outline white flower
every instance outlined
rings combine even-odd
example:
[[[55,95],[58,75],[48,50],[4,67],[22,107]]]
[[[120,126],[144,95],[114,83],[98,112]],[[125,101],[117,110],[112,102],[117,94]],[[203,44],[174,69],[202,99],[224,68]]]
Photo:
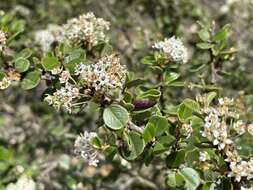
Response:
[[[0,82],[0,89],[3,90],[9,87],[11,83],[11,82],[8,78],[4,77]]]
[[[205,162],[207,158],[207,153],[205,152],[200,152],[199,160],[202,162]]]
[[[247,127],[247,131],[253,136],[253,124],[249,124]]]
[[[36,43],[40,45],[42,50],[45,51],[49,51],[51,47],[51,45],[55,40],[55,39],[51,32],[47,30],[38,30],[40,31],[36,31],[34,35],[34,39]]]
[[[74,145],[75,149],[74,151],[77,156],[81,158],[90,165],[97,166],[98,162],[99,162],[98,157],[99,153],[97,149],[91,145],[91,140],[95,137],[97,137],[97,134],[93,132],[89,132],[85,131],[84,133],[77,137],[77,138]]]
[[[25,176],[22,176],[22,177],[18,179],[17,183],[15,184],[12,183],[7,186],[6,190],[36,190],[36,185],[34,181],[32,181],[34,180]]]
[[[72,85],[73,84],[67,83],[66,82],[65,87],[62,87],[52,94],[54,95],[47,95],[44,100],[50,105],[54,105],[52,106],[59,110],[61,106],[62,107],[68,111],[70,113],[72,112],[73,102],[74,100],[78,98],[80,94],[79,93],[79,89]]]
[[[113,55],[103,57],[97,62],[93,64],[81,64],[76,67],[75,73],[76,75],[80,75],[80,79],[83,80],[87,88],[90,89],[98,94],[109,94],[113,92],[111,91],[118,89],[122,89],[125,81],[126,75],[126,68],[120,64],[120,60],[117,56]]]
[[[237,134],[242,135],[244,132],[245,134],[246,128],[246,127],[245,123],[241,120],[237,121],[236,124],[235,122],[233,127],[235,128],[233,128],[236,132]]]
[[[6,33],[1,30],[0,31],[0,52],[4,51],[4,50],[6,47],[7,38],[6,37]]]
[[[188,138],[191,136],[191,135],[193,131],[192,126],[191,124],[183,124],[182,126],[183,132],[187,139]]]
[[[161,50],[162,52],[166,54],[169,60],[173,62],[181,62],[186,63],[188,59],[188,54],[187,50],[183,44],[183,43],[180,38],[175,38],[174,36],[168,39],[166,38],[162,41],[155,43],[152,47],[155,49]]]
[[[63,41],[64,36],[62,27],[58,26],[59,25],[55,25],[49,24],[51,25],[48,25],[47,29],[43,30],[36,31],[34,35],[35,42],[40,45],[43,51],[49,51],[51,49],[51,45],[55,42],[59,42]]]
[[[77,18],[74,18],[69,20],[64,26],[65,40],[71,44],[77,45],[82,43],[87,44],[91,46],[95,46],[96,45],[101,41],[108,41],[108,40],[104,32],[109,29],[109,22],[106,21],[101,18],[96,18],[94,14],[92,13],[88,13],[86,14],[81,15]]]
[[[60,67],[58,67],[51,70],[52,75],[57,75],[61,73],[62,72],[62,68]]]
[[[69,72],[70,71],[63,71],[60,75],[59,81],[61,82],[59,83],[66,83],[69,79],[71,76]]]

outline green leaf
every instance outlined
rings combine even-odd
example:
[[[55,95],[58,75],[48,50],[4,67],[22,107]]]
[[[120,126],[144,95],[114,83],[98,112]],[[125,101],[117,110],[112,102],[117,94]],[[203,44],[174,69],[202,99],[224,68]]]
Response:
[[[189,151],[186,153],[185,160],[187,162],[188,166],[194,166],[199,163],[199,150],[196,148],[191,151]]]
[[[6,74],[4,72],[0,71],[0,82],[5,76],[6,78]]]
[[[198,173],[194,169],[190,168],[183,168],[180,172],[180,173],[184,179],[186,183],[185,184],[185,189],[188,190],[196,190],[199,185],[200,185],[201,181],[201,180]]]
[[[57,58],[52,56],[53,57],[49,56],[44,56],[46,57],[43,57],[41,62],[43,66],[46,71],[50,71],[54,69],[59,67],[60,65],[60,63]]]
[[[216,33],[213,38],[213,41],[217,42],[226,40],[229,32],[231,28],[230,25],[226,25]]]
[[[162,144],[158,142],[156,142],[154,147],[153,150],[154,155],[155,154],[159,154],[164,152],[165,150],[166,152],[166,147]]]
[[[209,49],[213,47],[215,45],[208,43],[197,43],[197,47],[201,49]]]
[[[13,158],[13,154],[12,151],[11,151],[8,149],[2,146],[0,146],[0,161],[9,161]]]
[[[206,67],[206,64],[201,63],[199,64],[198,64],[191,66],[190,71],[191,72],[196,72],[200,71]]]
[[[143,151],[145,146],[145,142],[141,135],[139,133],[131,131],[128,135],[129,145],[130,154],[127,158],[127,159],[132,160],[137,158]]]
[[[162,93],[158,90],[154,89],[149,89],[151,90],[148,90],[143,93],[139,95],[139,98],[144,98],[142,99],[148,98],[152,98],[150,99],[155,98],[159,98],[161,94]]]
[[[149,120],[149,123],[153,125],[155,129],[155,136],[157,137],[162,135],[165,131],[169,129],[169,124],[166,118],[162,116],[154,115],[156,116],[152,116]]]
[[[143,137],[146,143],[150,142],[155,136],[155,128],[153,124],[152,123],[148,123],[145,128],[143,133]]]
[[[24,49],[16,55],[15,56],[15,60],[22,57],[22,58],[26,58],[26,59],[30,57],[32,54],[32,50],[28,48],[26,48]]]
[[[195,100],[189,99],[188,98],[184,100],[183,103],[185,106],[196,112],[200,112],[200,107],[198,103],[199,102],[193,101]]]
[[[100,149],[102,148],[102,144],[103,144],[101,139],[99,137],[96,137],[92,138],[90,142],[95,148]]]
[[[184,164],[185,152],[184,150],[179,150],[179,151],[171,153],[166,159],[166,163],[168,167],[176,168],[180,166],[183,162]]]
[[[210,38],[210,34],[208,30],[208,28],[204,28],[199,31],[198,32],[198,36],[199,36],[201,40],[206,41],[208,41]]]
[[[186,106],[185,104],[181,103],[178,108],[177,113],[179,120],[184,123],[185,122],[192,116],[193,110]]]
[[[192,117],[193,112],[200,112],[200,108],[199,104],[195,101],[190,99],[185,99],[179,106],[177,112],[178,117],[180,121],[184,123],[185,122],[191,117]]]
[[[22,73],[28,70],[30,65],[30,63],[28,59],[20,57],[21,58],[16,59],[15,62],[15,69],[20,73]]]
[[[104,153],[105,156],[107,161],[109,161],[113,160],[114,157],[117,152],[117,148],[113,146],[109,146],[109,147],[105,149],[103,153]]]
[[[26,74],[25,78],[21,81],[21,86],[24,90],[28,90],[33,88],[37,86],[40,82],[41,78],[41,72],[36,70],[31,72],[30,72]]]
[[[129,119],[129,114],[125,108],[121,106],[116,104],[112,104],[104,110],[103,115],[103,119],[107,127],[111,128],[109,129],[117,130],[123,128],[127,123]]]
[[[176,80],[180,77],[180,74],[173,72],[166,72],[164,76],[164,80],[166,84],[170,84],[172,82]]]
[[[129,88],[137,86],[146,82],[146,80],[144,79],[133,79],[135,80],[128,81],[125,85],[125,87]]]
[[[144,64],[148,65],[152,65],[156,63],[155,57],[152,55],[148,56],[145,56],[145,57],[141,59],[141,63]]]
[[[184,178],[179,174],[175,172],[171,172],[166,178],[166,180],[165,180],[167,185],[170,187],[176,188],[177,187],[183,186],[184,184]]]
[[[166,134],[166,135],[158,137],[157,139],[157,143],[158,142],[162,144],[166,147],[167,146],[171,146],[175,141],[175,137],[169,134]]]
[[[215,92],[209,92],[207,95],[207,100],[208,106],[210,104],[217,95],[217,93]]]

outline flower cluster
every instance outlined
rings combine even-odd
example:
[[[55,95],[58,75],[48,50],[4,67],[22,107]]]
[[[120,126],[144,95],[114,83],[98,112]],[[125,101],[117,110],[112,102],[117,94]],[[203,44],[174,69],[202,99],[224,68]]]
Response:
[[[9,87],[12,83],[16,81],[20,81],[21,75],[18,73],[13,69],[9,69],[6,71],[5,69],[4,74],[4,75],[0,81],[0,90],[3,90]]]
[[[253,178],[253,158],[252,158],[248,161],[242,161],[235,163],[237,162],[231,162],[230,165],[231,172],[227,175],[230,177],[235,177],[236,182],[237,181],[241,181],[242,176],[243,177],[247,177],[247,180],[249,180]]]
[[[38,30],[40,31],[35,32],[34,37],[36,43],[40,45],[43,51],[49,51],[51,47],[51,45],[55,42],[59,42],[63,41],[64,36],[63,32],[62,27],[61,27],[57,25],[51,25],[53,24],[49,25],[47,29],[43,30]]]
[[[105,31],[110,29],[109,28],[109,22],[106,21],[101,18],[96,18],[94,14],[90,12],[90,13],[85,14],[81,15],[77,18],[74,18],[70,20],[64,25],[64,29],[65,37],[68,42],[72,44],[84,44],[88,45],[92,47],[96,45],[101,41],[108,41],[107,36],[106,38]]]
[[[3,90],[9,87],[11,83],[11,81],[6,77],[5,77],[1,80],[0,81],[0,89]]]
[[[193,131],[192,126],[191,124],[183,124],[182,127],[183,134],[187,137],[185,138],[189,138],[191,135]]]
[[[125,81],[127,71],[126,70],[125,66],[124,66],[120,64],[120,59],[115,55],[114,54],[107,56],[103,57],[93,64],[81,64],[76,67],[75,75],[79,75],[80,79],[84,84],[87,90],[95,94],[95,96],[100,95],[110,95],[114,90],[118,89],[122,89]]]
[[[99,152],[96,148],[92,146],[91,141],[93,138],[97,137],[97,134],[93,132],[89,132],[85,131],[84,133],[77,137],[77,138],[75,141],[74,147],[75,147],[74,153],[79,157],[81,158],[90,165],[97,166],[98,162],[99,162],[98,158],[99,154]]]
[[[6,46],[7,38],[6,37],[6,33],[1,30],[0,31],[0,52],[3,52]]]
[[[20,177],[16,183],[17,184],[12,183],[7,186],[6,190],[25,190],[23,189],[28,190],[36,190],[36,186],[35,182],[31,179],[25,176],[21,176],[23,177]]]
[[[164,53],[169,61],[177,63],[180,62],[186,63],[188,58],[188,53],[186,48],[181,40],[182,39],[176,38],[174,36],[170,38],[165,38],[164,41],[162,41],[155,43],[152,47],[155,49],[157,49]]]
[[[218,149],[223,153],[225,157],[225,161],[229,163],[231,171],[228,175],[230,177],[235,177],[235,181],[240,181],[242,177],[247,177],[247,179],[253,179],[253,159],[250,159],[248,162],[243,160],[238,153],[235,145],[233,141],[229,132],[231,127],[227,123],[227,118],[233,118],[234,120],[238,119],[238,114],[231,107],[234,103],[233,99],[223,98],[218,100],[219,104],[215,107],[205,107],[202,111],[205,116],[204,121],[205,121],[204,125],[204,129],[201,134],[213,143],[213,145],[218,146]],[[243,121],[239,120],[233,124],[233,129],[239,134],[243,134],[247,128],[250,132],[252,124],[247,126]]]
[[[56,109],[60,109],[58,108],[62,107],[67,110],[67,111],[71,113],[73,105],[73,101],[79,97],[79,89],[77,88],[73,85],[69,83],[66,83],[64,87],[62,87],[52,94],[54,95],[47,95],[44,100],[50,105],[53,105]]]
[[[248,124],[248,125],[244,122],[242,120],[238,120],[238,121],[234,123],[233,128],[236,132],[237,134],[241,135],[245,133],[246,131],[252,135],[253,135],[253,124]]]

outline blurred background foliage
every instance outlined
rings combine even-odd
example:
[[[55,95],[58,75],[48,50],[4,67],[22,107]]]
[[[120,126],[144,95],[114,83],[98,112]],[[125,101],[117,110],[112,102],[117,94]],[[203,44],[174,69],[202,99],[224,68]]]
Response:
[[[234,46],[238,51],[237,55],[234,59],[225,62],[225,68],[233,73],[221,73],[228,78],[218,77],[220,86],[229,86],[229,90],[222,92],[225,96],[239,94],[249,107],[248,112],[252,111],[252,98],[249,94],[253,91],[253,64],[253,51],[251,51],[253,44],[253,4],[251,0],[124,0],[1,0],[0,9],[10,17],[0,22],[12,22],[13,33],[18,30],[23,32],[10,45],[11,50],[17,52],[26,47],[34,49],[33,35],[35,31],[47,28],[48,24],[63,24],[68,19],[90,11],[94,12],[96,16],[101,17],[111,22],[110,36],[113,46],[120,55],[124,64],[137,75],[142,76],[144,66],[138,63],[149,52],[154,41],[175,35],[181,37],[189,49],[191,59],[182,71],[182,75],[187,75],[188,81],[198,81],[200,77],[193,72],[189,73],[190,68],[209,59],[209,55],[204,53],[201,49],[196,49],[196,43],[200,42],[197,33],[199,26],[197,21],[207,24],[214,22],[217,29],[228,23],[232,26],[230,39],[228,43]],[[36,90],[23,92],[20,88],[13,86],[0,93],[0,189],[5,189],[8,184],[15,181],[24,173],[32,177],[38,185],[38,189],[74,189],[78,190],[89,189],[116,189],[120,190],[135,189],[154,189],[154,184],[161,189],[166,189],[161,181],[164,174],[160,172],[159,164],[139,169],[138,163],[130,163],[117,158],[112,162],[105,162],[96,169],[87,166],[72,156],[73,142],[77,134],[81,133],[84,128],[93,129],[95,125],[98,109],[95,105],[90,104],[84,114],[69,115],[62,112],[57,112],[41,101],[41,95],[45,84],[41,84]],[[174,97],[179,94],[186,94],[190,96],[199,91],[190,89],[178,92],[175,87]]]

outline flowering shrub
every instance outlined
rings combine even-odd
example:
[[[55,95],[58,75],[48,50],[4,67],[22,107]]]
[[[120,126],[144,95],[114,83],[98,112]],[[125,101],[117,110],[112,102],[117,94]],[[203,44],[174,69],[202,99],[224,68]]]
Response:
[[[78,158],[76,166],[81,162],[91,166],[98,167],[104,163],[116,161],[129,170],[134,170],[133,166],[138,166],[138,170],[145,167],[153,166],[156,170],[150,172],[162,177],[163,185],[150,178],[145,178],[134,173],[130,174],[141,184],[142,189],[184,189],[188,190],[207,189],[252,189],[253,169],[253,149],[251,141],[253,133],[252,113],[248,91],[236,93],[233,88],[225,84],[234,80],[234,68],[228,66],[236,57],[237,50],[231,46],[230,39],[232,31],[230,25],[216,28],[215,23],[209,24],[198,22],[198,29],[194,34],[197,39],[191,51],[183,36],[173,34],[162,39],[157,37],[151,44],[147,44],[146,53],[137,63],[140,70],[134,70],[121,59],[122,55],[114,49],[109,37],[109,22],[97,17],[90,12],[71,19],[60,25],[50,24],[46,29],[35,31],[31,38],[32,44],[29,48],[13,48],[10,44],[17,41],[24,27],[19,19],[8,22],[4,21],[10,16],[3,14],[0,19],[0,90],[7,91],[12,88],[22,89],[22,92],[35,90],[42,86],[41,99],[46,103],[68,118],[72,129],[81,120],[88,125],[89,121],[84,119],[84,115],[97,114],[97,117],[91,117],[95,126],[91,128],[82,126],[79,132],[70,137],[72,150],[71,156]],[[19,168],[20,177],[17,182],[6,185],[7,189],[30,189],[41,188],[32,178],[31,172]],[[0,146],[0,173],[19,163],[11,163],[12,155],[7,146]],[[12,27],[14,22],[18,23],[16,27]],[[70,157],[63,157],[64,162]],[[207,59],[199,59],[204,55]],[[70,138],[65,135],[60,138]],[[30,170],[39,170],[37,167]],[[75,186],[71,189],[79,189]],[[56,136],[60,134],[56,131]],[[56,168],[58,164],[52,166]]]

